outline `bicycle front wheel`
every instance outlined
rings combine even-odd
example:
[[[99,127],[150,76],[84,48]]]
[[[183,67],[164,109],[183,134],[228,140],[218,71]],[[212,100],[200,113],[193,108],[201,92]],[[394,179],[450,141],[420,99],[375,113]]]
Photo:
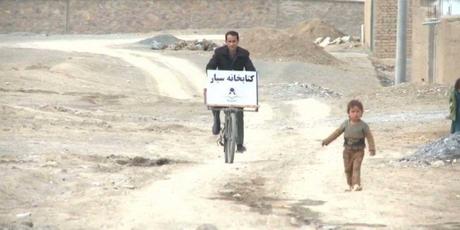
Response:
[[[224,148],[225,156],[225,162],[228,163],[233,163],[236,147],[236,138],[237,132],[236,115],[234,111],[230,112],[229,110],[226,115],[226,120],[225,127],[226,125],[225,140],[224,138],[225,144]]]

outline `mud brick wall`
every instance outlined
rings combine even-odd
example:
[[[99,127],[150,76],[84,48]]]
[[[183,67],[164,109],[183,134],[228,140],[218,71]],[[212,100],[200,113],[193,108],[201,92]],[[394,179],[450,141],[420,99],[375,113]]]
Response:
[[[373,53],[376,57],[381,58],[395,58],[396,52],[397,19],[397,13],[398,9],[397,4],[398,0],[373,0],[375,9],[374,12],[374,32],[375,30],[374,39],[374,48]],[[412,1],[408,1],[407,26],[406,36],[407,40],[407,55],[409,56],[412,51],[411,45],[412,41],[412,18],[411,14],[412,10]]]
[[[348,34],[360,36],[360,27],[363,22],[363,1],[355,0],[228,0],[0,0],[0,33],[21,32],[50,33],[86,33],[90,34],[146,32],[168,29],[238,28],[245,28],[257,26],[275,27],[282,28],[294,25],[302,21],[318,18],[322,19]]]

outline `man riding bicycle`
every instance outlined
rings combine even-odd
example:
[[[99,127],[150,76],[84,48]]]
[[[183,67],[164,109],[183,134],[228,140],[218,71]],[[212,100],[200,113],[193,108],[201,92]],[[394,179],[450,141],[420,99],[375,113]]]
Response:
[[[210,60],[206,67],[207,70],[236,70],[240,71],[244,70],[249,71],[256,71],[254,66],[249,56],[249,52],[245,49],[238,46],[239,40],[239,34],[235,31],[228,31],[225,35],[225,45],[215,49],[214,54]],[[242,152],[247,151],[244,145],[244,124],[243,113],[242,109],[236,112],[236,116],[237,130],[238,130],[236,144],[237,142],[237,151]],[[220,120],[220,110],[221,109],[217,108],[212,109],[213,117],[213,121],[212,132],[214,135],[218,135],[221,129]]]

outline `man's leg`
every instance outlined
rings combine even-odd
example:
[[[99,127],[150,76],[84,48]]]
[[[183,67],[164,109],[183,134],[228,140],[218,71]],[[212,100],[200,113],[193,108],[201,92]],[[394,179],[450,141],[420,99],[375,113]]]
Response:
[[[237,151],[242,152],[244,152],[246,149],[243,144],[244,144],[244,117],[243,112],[242,110],[238,110],[236,113],[236,119],[238,132],[237,130],[237,141],[236,139],[237,147]]]
[[[213,109],[212,111],[213,117],[213,121],[212,132],[214,135],[218,135],[221,129],[220,122],[220,110],[218,109]]]

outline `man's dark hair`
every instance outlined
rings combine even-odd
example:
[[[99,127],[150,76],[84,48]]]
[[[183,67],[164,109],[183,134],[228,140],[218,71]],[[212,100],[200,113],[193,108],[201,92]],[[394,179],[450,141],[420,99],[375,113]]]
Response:
[[[363,104],[358,100],[352,100],[348,103],[347,108],[347,113],[349,113],[351,109],[352,108],[356,106],[357,107],[363,112],[364,112],[363,108]]]
[[[235,36],[236,36],[238,42],[239,40],[239,36],[238,32],[234,31],[228,31],[225,35],[225,41],[227,41],[227,37],[228,35]]]
[[[459,90],[460,88],[460,79],[459,77],[456,81],[454,86],[456,90]]]

